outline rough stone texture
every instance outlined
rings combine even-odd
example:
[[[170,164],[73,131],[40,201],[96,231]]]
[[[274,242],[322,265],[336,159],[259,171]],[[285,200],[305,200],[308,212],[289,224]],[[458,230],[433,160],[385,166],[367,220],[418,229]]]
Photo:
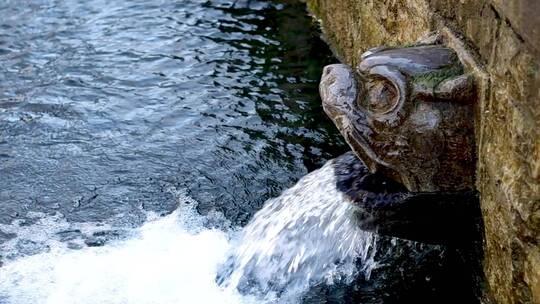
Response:
[[[447,27],[461,37],[487,75],[476,111],[476,129],[478,162],[477,167],[477,187],[481,194],[481,202],[485,226],[485,271],[489,292],[497,303],[540,303],[540,62],[540,2],[535,0],[504,1],[500,0],[358,0],[308,0],[308,7],[321,20],[326,37],[341,61],[354,66],[358,63],[360,54],[370,48],[382,45],[390,46],[411,44],[432,31]]]
[[[458,191],[474,188],[475,156],[474,108],[475,97],[473,76],[466,75],[453,49],[439,45],[421,45],[412,47],[371,50],[366,53],[355,71],[349,66],[342,64],[329,65],[324,68],[319,88],[324,110],[332,120],[354,152],[371,170],[387,176],[403,184],[408,190],[417,192]]]

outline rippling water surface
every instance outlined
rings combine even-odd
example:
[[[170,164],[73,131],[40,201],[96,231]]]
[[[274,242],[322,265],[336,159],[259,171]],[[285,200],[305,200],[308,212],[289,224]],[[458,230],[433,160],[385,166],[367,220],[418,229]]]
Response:
[[[407,303],[421,294],[439,294],[432,282],[455,283],[444,267],[421,262],[437,260],[441,252],[416,243],[411,246],[387,246],[378,252],[370,281],[359,275],[353,289],[339,289],[340,276],[353,281],[354,267],[339,270],[340,260],[351,267],[357,257],[367,260],[373,254],[369,237],[353,229],[346,209],[332,187],[332,174],[312,175],[313,187],[294,187],[277,200],[273,200],[242,230],[263,203],[347,148],[321,108],[317,86],[322,66],[334,60],[305,10],[305,5],[297,1],[213,0],[122,0],[5,0],[0,2],[0,303],[261,303],[261,299],[250,297],[250,288],[261,287],[267,302],[279,301],[266,291],[289,292],[311,288],[303,297],[304,303],[379,303],[390,294],[395,303]],[[331,280],[337,288],[328,289],[321,281]]]
[[[373,234],[359,230],[353,216],[354,206],[346,202],[345,195],[337,190],[332,161],[321,169],[310,173],[276,199],[269,200],[245,228],[222,225],[225,221],[221,213],[212,213],[202,216],[195,211],[197,203],[180,191],[173,192],[179,203],[177,210],[166,216],[160,217],[148,212],[147,221],[142,227],[122,230],[123,239],[112,240],[104,246],[80,246],[80,240],[68,233],[75,231],[86,233],[106,231],[107,227],[95,223],[73,224],[59,218],[41,218],[31,227],[17,227],[22,239],[27,238],[47,244],[50,249],[10,261],[0,269],[0,303],[20,304],[43,303],[131,303],[136,304],[165,303],[254,303],[326,303],[328,290],[311,292],[310,301],[305,294],[316,286],[350,285],[357,277],[368,277],[371,270],[376,266]],[[71,246],[64,246],[61,239],[47,237],[52,232],[69,239]],[[338,293],[337,303],[347,303]],[[222,224],[219,230],[211,226],[216,223]]]
[[[230,228],[246,224],[266,199],[277,195],[301,177],[345,149],[341,139],[321,109],[317,88],[320,70],[332,58],[302,4],[292,2],[203,0],[149,1],[6,0],[0,3],[0,263],[0,303],[75,303],[86,299],[102,303],[213,302],[223,297],[229,302],[239,302],[238,295],[225,296],[214,284],[216,268],[229,249]],[[167,288],[177,284],[182,298]],[[154,218],[174,212],[162,220]]]
[[[303,4],[275,3],[263,1],[188,0],[176,1],[83,1],[9,0],[0,4],[0,223],[7,224],[20,218],[32,223],[27,212],[59,213],[71,222],[108,221],[120,214],[128,214],[122,219],[137,226],[142,220],[144,211],[172,212],[178,204],[167,188],[188,189],[189,195],[199,200],[199,212],[220,211],[235,223],[244,224],[266,199],[275,195],[345,147],[318,105],[317,82],[322,65],[330,58],[327,48],[319,39]],[[0,234],[2,240],[10,237]]]

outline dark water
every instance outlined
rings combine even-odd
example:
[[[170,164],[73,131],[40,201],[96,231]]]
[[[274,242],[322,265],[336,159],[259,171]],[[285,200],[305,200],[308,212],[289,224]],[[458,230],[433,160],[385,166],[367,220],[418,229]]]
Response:
[[[149,210],[167,213],[175,209],[177,203],[168,188],[189,189],[189,195],[200,201],[199,212],[220,211],[236,224],[244,224],[265,200],[291,185],[300,177],[346,149],[343,142],[321,109],[317,88],[321,67],[332,59],[303,4],[275,3],[264,1],[187,0],[177,1],[83,1],[7,0],[0,4],[0,207],[0,223],[6,224],[25,217],[28,212],[61,213],[71,222],[104,221],[118,214],[125,214],[128,222],[138,226],[141,211]]]

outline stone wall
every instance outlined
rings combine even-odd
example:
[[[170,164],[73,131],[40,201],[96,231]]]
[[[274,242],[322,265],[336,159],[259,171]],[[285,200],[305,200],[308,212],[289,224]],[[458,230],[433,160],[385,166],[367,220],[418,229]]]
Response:
[[[308,7],[321,22],[326,38],[339,58],[352,66],[358,62],[360,54],[369,48],[381,45],[405,45],[413,43],[430,32],[444,28],[457,36],[483,72],[485,78],[480,80],[482,93],[477,107],[476,125],[478,162],[477,167],[477,187],[480,192],[486,239],[484,268],[487,280],[489,293],[497,303],[540,303],[540,71],[540,0],[460,0],[308,0]]]

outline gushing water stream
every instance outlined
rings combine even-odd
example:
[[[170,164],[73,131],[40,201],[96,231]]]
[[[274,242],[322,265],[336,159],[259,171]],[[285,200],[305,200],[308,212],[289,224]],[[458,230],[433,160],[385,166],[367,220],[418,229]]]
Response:
[[[293,187],[287,190],[277,198],[269,200],[242,231],[238,244],[234,250],[231,265],[232,272],[227,281],[228,285],[242,290],[257,291],[267,295],[270,291],[283,292],[288,297],[295,297],[311,285],[322,283],[332,284],[336,281],[343,281],[347,283],[357,274],[357,259],[360,259],[361,270],[368,275],[373,266],[374,240],[372,234],[358,229],[352,216],[352,206],[346,202],[344,195],[337,190],[334,171],[331,160],[323,168],[304,177]]]
[[[52,222],[49,216],[29,227],[17,227],[32,242],[44,244],[45,252],[8,261],[0,270],[0,303],[264,303],[285,303],[298,302],[302,294],[312,286],[319,284],[348,283],[360,272],[367,276],[373,266],[374,240],[372,235],[357,229],[351,217],[350,206],[335,188],[334,172],[331,161],[322,168],[307,175],[279,197],[268,201],[247,226],[241,229],[232,227],[218,229],[210,227],[225,221],[219,213],[201,216],[195,210],[196,202],[181,192],[176,193],[180,203],[179,208],[170,215],[163,217],[148,215],[148,222],[139,228],[124,232],[124,238],[102,247],[86,247],[77,250],[68,248],[64,243],[55,241],[55,233],[71,225],[60,218]],[[3,244],[1,250],[8,253],[19,241],[15,238]],[[100,226],[92,227],[88,224],[84,227],[71,227],[75,229],[99,230]],[[48,231],[42,235],[36,231]]]

